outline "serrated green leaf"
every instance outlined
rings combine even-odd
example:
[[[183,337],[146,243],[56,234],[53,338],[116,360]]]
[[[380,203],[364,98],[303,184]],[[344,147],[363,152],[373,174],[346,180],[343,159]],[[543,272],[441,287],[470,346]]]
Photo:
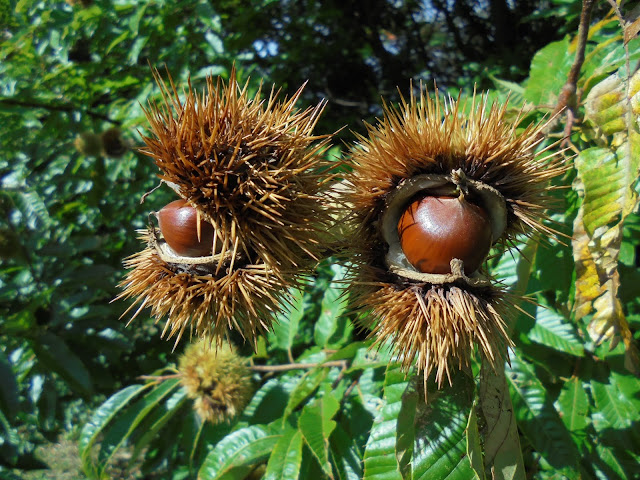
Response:
[[[50,332],[46,332],[32,340],[32,346],[44,368],[48,368],[59,374],[72,389],[84,396],[88,396],[94,391],[89,372],[78,356],[72,352],[65,342],[58,336]]]
[[[551,398],[531,367],[515,355],[511,358],[511,367],[507,369],[507,377],[514,409],[518,426],[534,447],[552,467],[560,469],[568,467],[572,469],[576,468],[578,461],[577,449],[568,431],[551,402]]]
[[[620,372],[613,370],[611,372],[610,379],[613,385],[615,385],[619,392],[633,405],[636,410],[640,411],[640,378],[626,372]]]
[[[347,434],[339,423],[330,438],[330,451],[337,474],[338,480],[358,480],[362,479],[362,456],[360,451],[357,446],[356,439]]]
[[[349,335],[353,328],[351,324],[343,315],[347,307],[347,303],[344,294],[344,286],[339,282],[343,281],[346,273],[346,268],[335,264],[332,268],[335,272],[333,280],[329,285],[324,294],[321,304],[321,312],[314,326],[314,337],[316,344],[321,346],[336,345],[341,345],[348,339]]]
[[[572,432],[577,432],[586,428],[588,424],[589,401],[588,396],[583,384],[582,380],[577,377],[572,377],[570,380],[564,383],[557,401],[562,420],[568,429]]]
[[[241,421],[247,421],[251,423],[270,422],[282,416],[289,399],[289,392],[287,392],[281,378],[273,378],[266,382],[253,396],[251,400],[241,415]]]
[[[556,312],[550,309],[539,306],[536,311],[535,323],[532,329],[526,333],[529,339],[541,344],[572,355],[581,356],[584,354],[584,348],[572,324],[567,321],[560,315]]]
[[[400,473],[404,479],[412,479],[412,470],[411,463],[414,451],[415,437],[415,419],[417,406],[419,401],[424,402],[424,398],[419,398],[418,392],[414,390],[402,395],[400,411],[398,415],[397,425],[396,446],[396,457]]]
[[[613,478],[626,479],[630,478],[626,473],[614,450],[606,446],[597,443],[596,450],[599,461],[592,462],[593,465],[596,471],[601,473],[600,478],[604,478],[608,479]]]
[[[558,99],[558,95],[567,80],[567,76],[573,62],[573,55],[569,55],[569,38],[565,37],[563,40],[551,43],[536,53],[532,59],[529,78],[527,82],[524,94],[525,100],[531,102],[535,105],[555,106]]]
[[[179,387],[179,379],[170,379],[162,382],[124,411],[117,417],[113,423],[104,430],[104,437],[101,442],[101,447],[98,456],[98,462],[100,467],[104,470],[117,451],[129,438],[136,428],[165,397]]]
[[[149,388],[151,384],[146,385],[132,385],[121,390],[114,394],[95,411],[89,421],[83,426],[78,443],[79,451],[84,471],[88,475],[92,468],[90,456],[91,450],[95,442],[106,426],[129,402],[143,391]]]
[[[299,405],[303,401],[316,390],[321,383],[327,376],[329,372],[329,368],[315,368],[305,372],[295,388],[290,395],[282,418],[284,422]]]
[[[415,420],[415,442],[412,466],[413,474],[412,479],[419,480],[426,480],[435,478],[462,479],[474,478],[475,474],[471,466],[467,452],[467,442],[466,431],[468,420],[473,403],[474,391],[475,386],[472,378],[459,370],[452,379],[452,385],[448,385],[439,390],[428,391],[428,404],[418,401]],[[417,396],[420,400],[420,390]]]
[[[264,480],[296,480],[299,478],[302,459],[302,452],[303,440],[301,432],[295,429],[288,429],[280,438],[276,444],[269,459],[264,477]]]
[[[467,445],[467,454],[469,458],[470,464],[475,474],[475,478],[479,480],[485,480],[485,470],[483,458],[483,452],[480,435],[478,428],[477,410],[477,405],[474,405],[469,415],[466,429]]]
[[[397,420],[402,406],[401,402],[402,396],[409,383],[399,365],[391,363],[387,368],[385,375],[384,390],[384,401],[374,421],[364,454],[364,480],[402,480],[396,457],[396,448]]]
[[[586,54],[581,75],[584,79],[584,93],[589,94],[594,82],[601,80],[603,76],[607,75],[621,67],[623,67],[627,59],[625,47],[621,41],[622,35],[607,38],[607,41],[597,43],[591,51]],[[638,39],[634,39],[630,45],[628,58],[631,63],[636,62],[640,53],[638,49]],[[612,16],[607,21],[618,22]],[[593,32],[593,27],[591,27],[589,35],[591,39]],[[602,26],[607,20],[598,22]]]
[[[333,478],[333,474],[328,455],[329,438],[336,426],[336,422],[333,419],[340,406],[339,401],[330,394],[326,394],[322,397],[317,399],[311,404],[304,407],[298,420],[298,427],[306,443],[320,464],[323,470],[328,477]]]
[[[290,350],[294,344],[297,336],[300,322],[304,315],[304,291],[300,289],[296,289],[292,291],[290,300],[282,313],[278,314],[274,323],[272,331],[269,335],[275,341],[271,342],[277,346],[277,347],[286,351]]]
[[[131,458],[137,458],[143,449],[153,440],[172,418],[181,411],[187,400],[187,395],[184,387],[174,392],[166,401],[158,405],[148,417],[140,426],[138,430],[142,430],[141,435],[137,438],[133,438],[132,442],[135,448]]]
[[[268,458],[281,437],[281,433],[274,433],[265,426],[256,425],[244,428],[231,433],[219,442],[209,453],[205,459],[198,473],[198,480],[243,480],[250,470],[252,466]]]
[[[22,213],[30,230],[35,230],[38,228],[45,229],[49,227],[51,223],[51,219],[47,208],[43,199],[37,191],[28,191],[26,192],[21,192],[14,197],[17,206]]]
[[[326,361],[344,360],[347,359],[356,361],[357,355],[363,351],[367,352],[367,347],[365,342],[357,341],[359,342],[352,342],[336,351],[329,356]],[[354,370],[349,369],[349,373]]]
[[[504,95],[509,95],[509,105],[517,107],[521,107],[525,102],[524,98],[524,94],[525,90],[520,84],[498,78],[490,74],[489,77],[494,83],[495,88]]]
[[[623,395],[621,395],[616,385],[609,383],[603,383],[596,380],[591,380],[591,389],[597,410],[597,414],[594,419],[594,426],[600,431],[606,428],[623,429],[629,428],[632,424],[640,419],[640,413],[630,401]]]

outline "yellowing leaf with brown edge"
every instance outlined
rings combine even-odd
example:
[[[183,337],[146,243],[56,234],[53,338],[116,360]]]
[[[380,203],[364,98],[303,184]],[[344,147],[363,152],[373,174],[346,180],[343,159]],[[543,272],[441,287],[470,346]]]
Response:
[[[592,301],[602,294],[602,290],[599,279],[598,272],[589,247],[590,239],[584,228],[583,221],[583,209],[581,208],[574,222],[573,247],[573,252],[576,274],[576,283],[575,314],[577,321],[593,311],[592,305]]]
[[[617,72],[593,88],[587,99],[587,117],[606,134],[613,134],[607,146],[590,148],[583,151],[576,157],[575,164],[578,175],[574,187],[584,199],[574,224],[573,249],[576,268],[576,296],[575,311],[578,319],[594,311],[588,330],[593,340],[598,343],[610,339],[623,339],[627,348],[628,367],[633,371],[638,371],[638,357],[620,301],[617,296],[619,284],[618,261],[625,218],[637,207],[638,198],[634,189],[640,165],[640,138],[634,105],[637,101],[640,77],[637,73],[629,82]]]

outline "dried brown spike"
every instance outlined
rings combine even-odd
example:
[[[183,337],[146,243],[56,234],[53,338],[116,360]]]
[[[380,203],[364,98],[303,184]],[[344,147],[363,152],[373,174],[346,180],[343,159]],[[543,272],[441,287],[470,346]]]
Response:
[[[504,239],[510,238],[519,233],[529,233],[533,230],[551,234],[552,230],[543,223],[549,203],[548,189],[550,180],[565,172],[566,166],[559,152],[543,155],[536,150],[544,140],[542,133],[546,123],[532,124],[519,131],[523,113],[519,114],[514,123],[506,121],[507,103],[489,105],[487,95],[474,95],[469,99],[440,98],[437,88],[433,98],[425,87],[417,98],[413,94],[407,103],[403,98],[399,108],[384,105],[385,116],[376,126],[367,125],[369,138],[359,136],[359,143],[350,150],[353,173],[347,180],[351,187],[349,200],[363,217],[379,215],[383,207],[384,198],[403,180],[422,174],[446,174],[459,169],[470,179],[486,184],[494,188],[505,198],[508,212],[508,227]]]
[[[522,111],[513,125],[505,120],[507,105],[489,104],[487,97],[474,94],[470,99],[441,98],[436,90],[434,98],[423,88],[418,96],[412,95],[408,102],[403,99],[398,107],[384,106],[385,116],[377,125],[367,125],[368,137],[360,136],[350,153],[351,170],[337,194],[345,208],[344,224],[351,228],[345,243],[345,254],[354,265],[349,297],[354,310],[373,312],[362,321],[370,329],[378,345],[390,343],[407,370],[414,365],[427,376],[433,371],[439,386],[446,378],[451,379],[450,368],[466,368],[476,345],[492,365],[504,361],[510,341],[503,316],[509,309],[509,299],[480,271],[466,276],[453,270],[455,259],[451,262],[452,274],[434,275],[402,270],[401,265],[408,265],[389,232],[397,232],[398,214],[407,206],[391,199],[405,198],[410,203],[423,185],[430,185],[437,191],[441,183],[450,182],[449,187],[474,188],[478,194],[490,192],[496,203],[486,202],[491,218],[503,219],[493,225],[493,241],[509,245],[518,233],[530,235],[535,231],[550,234],[554,231],[544,222],[549,201],[547,194],[550,180],[564,172],[566,167],[559,153],[543,155],[536,151],[543,140],[544,123],[518,128]]]
[[[290,98],[279,100],[279,92],[273,88],[266,100],[261,99],[261,89],[253,97],[249,96],[249,82],[242,86],[237,83],[233,69],[228,83],[208,76],[206,90],[199,96],[189,83],[185,98],[181,100],[171,79],[169,89],[155,71],[164,99],[163,104],[151,103],[145,112],[153,135],[143,138],[147,146],[140,151],[153,158],[162,172],[160,178],[166,182],[183,198],[200,211],[219,233],[221,253],[236,249],[249,263],[264,262],[272,269],[299,269],[308,266],[310,259],[320,259],[323,246],[317,241],[318,233],[326,230],[329,218],[323,203],[329,177],[323,173],[331,165],[324,157],[330,135],[314,136],[312,131],[326,103],[300,111],[295,106],[302,92],[302,87]]]
[[[287,292],[288,285],[275,275],[270,274],[266,265],[250,265],[236,269],[229,273],[213,274],[194,265],[168,263],[160,257],[152,233],[143,231],[142,236],[149,246],[125,261],[125,267],[131,269],[120,285],[124,290],[116,299],[134,298],[134,302],[122,316],[136,309],[132,320],[146,307],[151,308],[151,313],[156,319],[167,318],[162,335],[171,338],[175,336],[176,345],[187,330],[191,335],[213,337],[220,344],[231,330],[236,330],[253,345],[259,335],[263,334],[270,328],[273,315],[281,309],[281,301]]]
[[[163,103],[151,102],[145,112],[151,127],[151,135],[143,138],[147,146],[140,151],[153,158],[162,173],[158,176],[198,211],[199,216],[214,226],[212,257],[191,259],[167,252],[165,242],[153,226],[142,234],[148,247],[125,262],[130,271],[120,286],[125,290],[118,298],[134,298],[135,316],[147,306],[155,318],[167,318],[163,335],[180,339],[184,332],[215,337],[219,343],[231,330],[237,330],[254,346],[257,336],[269,329],[275,313],[279,312],[291,287],[298,287],[320,259],[325,247],[318,238],[331,221],[325,204],[330,176],[325,173],[332,165],[325,157],[330,135],[314,136],[312,132],[325,103],[300,111],[295,106],[303,88],[288,99],[278,100],[278,91],[272,90],[267,100],[262,100],[260,90],[250,98],[248,82],[242,87],[236,82],[234,69],[228,82],[207,77],[205,92],[198,94],[189,83],[182,99],[169,76],[170,87],[163,83],[158,73],[154,72],[162,93]]]

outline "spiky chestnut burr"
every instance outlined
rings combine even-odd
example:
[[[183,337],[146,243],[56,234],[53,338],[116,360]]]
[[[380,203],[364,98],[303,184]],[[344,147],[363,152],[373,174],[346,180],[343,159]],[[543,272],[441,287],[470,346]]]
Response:
[[[94,157],[102,154],[103,147],[102,142],[101,136],[92,132],[84,132],[76,136],[74,140],[74,145],[77,151],[86,156]]]
[[[131,270],[122,284],[124,291],[119,297],[135,297],[133,308],[150,307],[153,317],[167,319],[163,335],[180,337],[186,329],[198,335],[211,335],[220,341],[234,328],[254,345],[257,336],[267,330],[291,287],[300,285],[321,257],[325,246],[318,240],[331,222],[324,198],[332,177],[325,173],[333,166],[324,157],[330,135],[316,136],[312,132],[325,103],[301,111],[294,107],[303,89],[280,101],[278,92],[274,90],[263,101],[260,90],[251,98],[248,93],[249,85],[239,86],[232,71],[229,82],[207,78],[206,91],[199,96],[190,85],[181,100],[172,81],[167,87],[154,71],[163,96],[162,104],[151,103],[145,111],[151,127],[151,135],[143,138],[147,146],[140,151],[154,159],[161,172],[159,178],[196,210],[199,217],[213,227],[213,237],[208,256],[189,256],[173,250],[163,234],[152,226],[141,235],[148,247],[125,262]]]
[[[201,339],[187,347],[185,351],[179,358],[178,367],[181,382],[186,390],[188,397],[194,400],[194,410],[202,420],[216,424],[231,420],[242,411],[250,399],[253,390],[251,374],[244,359],[237,355],[231,346],[226,343],[216,349],[207,339]]]
[[[344,222],[350,226],[345,251],[354,266],[349,298],[354,309],[372,313],[362,317],[363,326],[370,328],[377,344],[391,343],[407,371],[414,365],[424,373],[425,381],[433,370],[437,384],[450,377],[450,367],[466,368],[475,345],[493,366],[503,360],[510,343],[503,314],[509,307],[504,293],[481,269],[491,245],[498,243],[508,246],[517,234],[554,233],[544,222],[548,203],[546,192],[550,180],[566,170],[558,154],[541,155],[535,151],[542,141],[544,124],[531,125],[519,130],[520,116],[512,125],[505,120],[506,105],[488,105],[486,96],[474,96],[467,100],[441,99],[437,91],[432,99],[425,88],[418,96],[412,96],[397,107],[385,106],[385,117],[375,126],[367,125],[368,137],[360,136],[350,152],[351,173],[347,175],[340,194],[342,204],[347,206]],[[407,218],[415,220],[415,208],[426,202],[427,214],[416,228],[421,231],[418,241],[404,237]],[[451,214],[441,215],[435,206],[444,197]],[[431,247],[419,248],[419,241],[432,243]],[[422,257],[426,258],[425,268],[418,268]],[[470,204],[454,204],[460,198]]]
[[[103,152],[107,157],[117,158],[121,157],[129,150],[130,146],[128,142],[123,138],[121,130],[115,126],[106,130],[101,133],[101,140],[103,148]]]

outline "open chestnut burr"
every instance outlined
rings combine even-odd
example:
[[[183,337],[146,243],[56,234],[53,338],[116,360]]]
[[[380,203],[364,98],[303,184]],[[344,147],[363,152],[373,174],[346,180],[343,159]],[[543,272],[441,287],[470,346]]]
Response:
[[[119,298],[133,298],[134,318],[147,306],[153,317],[166,319],[163,335],[179,340],[184,333],[209,337],[219,343],[234,330],[255,346],[258,336],[269,329],[275,315],[283,309],[292,289],[303,284],[326,248],[318,239],[319,234],[328,230],[331,218],[325,205],[332,164],[324,155],[331,135],[314,135],[313,130],[325,103],[301,110],[296,107],[302,88],[289,98],[280,98],[275,88],[264,101],[261,90],[249,97],[248,85],[238,85],[233,69],[229,81],[207,77],[205,92],[196,93],[189,83],[185,98],[180,98],[173,81],[167,86],[156,71],[155,76],[162,92],[163,103],[151,102],[145,111],[151,131],[141,152],[153,159],[160,172],[160,180],[181,198],[158,211],[159,229],[152,224],[140,234],[147,247],[124,262],[130,270],[121,285],[124,290]]]
[[[349,154],[350,171],[338,191],[345,209],[343,222],[350,227],[345,249],[352,266],[352,281],[349,298],[354,310],[372,312],[360,317],[362,326],[369,329],[377,345],[386,344],[392,347],[406,370],[415,366],[424,373],[425,382],[432,371],[439,386],[450,375],[451,367],[468,368],[475,348],[494,366],[503,361],[511,343],[505,318],[509,306],[502,288],[493,282],[484,266],[493,246],[510,247],[517,235],[538,232],[550,235],[554,232],[546,223],[549,181],[566,170],[559,154],[541,155],[535,151],[543,141],[544,123],[519,127],[520,118],[510,124],[505,117],[507,105],[489,105],[485,96],[474,96],[467,100],[440,97],[438,90],[432,98],[425,88],[401,103],[399,107],[385,106],[385,116],[377,125],[367,125],[368,137],[360,136]]]

